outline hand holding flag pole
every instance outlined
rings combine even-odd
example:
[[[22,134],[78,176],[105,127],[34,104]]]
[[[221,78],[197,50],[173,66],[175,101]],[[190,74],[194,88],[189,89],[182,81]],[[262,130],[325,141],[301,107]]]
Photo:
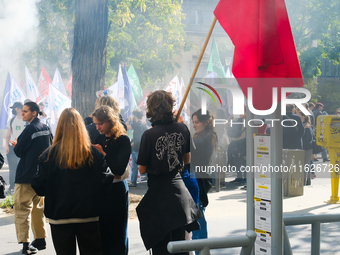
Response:
[[[205,51],[210,38],[214,28],[217,20],[215,16],[214,18],[207,36],[204,44],[201,51],[200,55],[198,59],[195,67],[191,77],[187,88],[184,95],[180,106],[177,113],[176,117],[176,121],[177,123],[179,119],[183,108],[189,92],[192,85],[193,81],[195,77],[200,64]]]

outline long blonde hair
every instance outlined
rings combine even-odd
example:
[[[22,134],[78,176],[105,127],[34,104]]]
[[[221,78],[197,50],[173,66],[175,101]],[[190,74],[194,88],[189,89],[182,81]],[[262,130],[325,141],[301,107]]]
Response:
[[[110,134],[114,136],[114,140],[121,136],[122,135],[126,135],[126,131],[124,127],[121,123],[118,114],[111,107],[104,105],[102,106],[101,106],[92,113],[92,116],[97,118],[99,121],[104,122],[110,122],[112,126],[110,133]]]
[[[110,107],[115,111],[113,112],[119,113],[119,105],[118,101],[114,98],[110,96],[104,96],[100,98],[97,104],[97,108],[96,109],[102,106],[106,105]]]
[[[54,140],[49,152],[47,160],[49,159],[51,152],[60,168],[78,169],[86,164],[92,164],[93,158],[91,151],[91,144],[90,139],[83,120],[78,111],[73,108],[66,108],[62,113],[59,119]]]

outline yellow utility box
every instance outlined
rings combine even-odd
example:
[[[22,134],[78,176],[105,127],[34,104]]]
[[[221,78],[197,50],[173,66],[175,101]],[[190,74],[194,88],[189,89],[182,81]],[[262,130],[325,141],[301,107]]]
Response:
[[[340,160],[340,117],[332,115],[320,115],[317,119],[317,124],[316,141],[317,145],[323,146],[324,148],[328,149],[329,153],[330,160],[331,182],[331,190],[332,194],[330,200],[326,201],[327,203],[334,204],[339,202],[338,189],[339,191],[339,182]]]

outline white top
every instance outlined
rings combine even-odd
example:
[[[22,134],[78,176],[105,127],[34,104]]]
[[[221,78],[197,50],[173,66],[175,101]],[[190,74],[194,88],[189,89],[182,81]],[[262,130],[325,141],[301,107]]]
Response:
[[[17,119],[19,118],[15,117],[12,124],[12,131],[10,139],[12,141],[16,141],[16,140],[22,132],[24,129],[26,125],[26,121],[21,120],[23,119]],[[10,128],[10,123],[12,118],[10,118],[7,123],[7,128]]]

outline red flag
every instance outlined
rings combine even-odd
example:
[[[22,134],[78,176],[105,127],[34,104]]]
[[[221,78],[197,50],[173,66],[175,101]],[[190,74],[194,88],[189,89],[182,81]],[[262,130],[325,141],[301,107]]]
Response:
[[[69,97],[72,98],[72,74],[67,84],[66,89],[70,92]]]
[[[146,106],[147,97],[148,97],[150,93],[147,91],[144,95],[138,107],[141,108],[145,108]]]
[[[38,88],[40,95],[36,100],[36,102],[38,102],[44,98],[49,94],[49,84],[53,83],[49,76],[45,68],[43,66],[41,72],[38,82]]]
[[[261,110],[265,110],[270,108],[272,104],[272,87],[299,87],[303,86],[303,80],[289,21],[287,12],[284,0],[220,0],[214,12],[214,14],[221,25],[228,34],[234,44],[235,48],[233,63],[233,74],[236,78],[244,94],[247,95],[247,87],[253,87],[253,104],[256,109]],[[278,89],[278,102],[281,101],[280,89]]]

